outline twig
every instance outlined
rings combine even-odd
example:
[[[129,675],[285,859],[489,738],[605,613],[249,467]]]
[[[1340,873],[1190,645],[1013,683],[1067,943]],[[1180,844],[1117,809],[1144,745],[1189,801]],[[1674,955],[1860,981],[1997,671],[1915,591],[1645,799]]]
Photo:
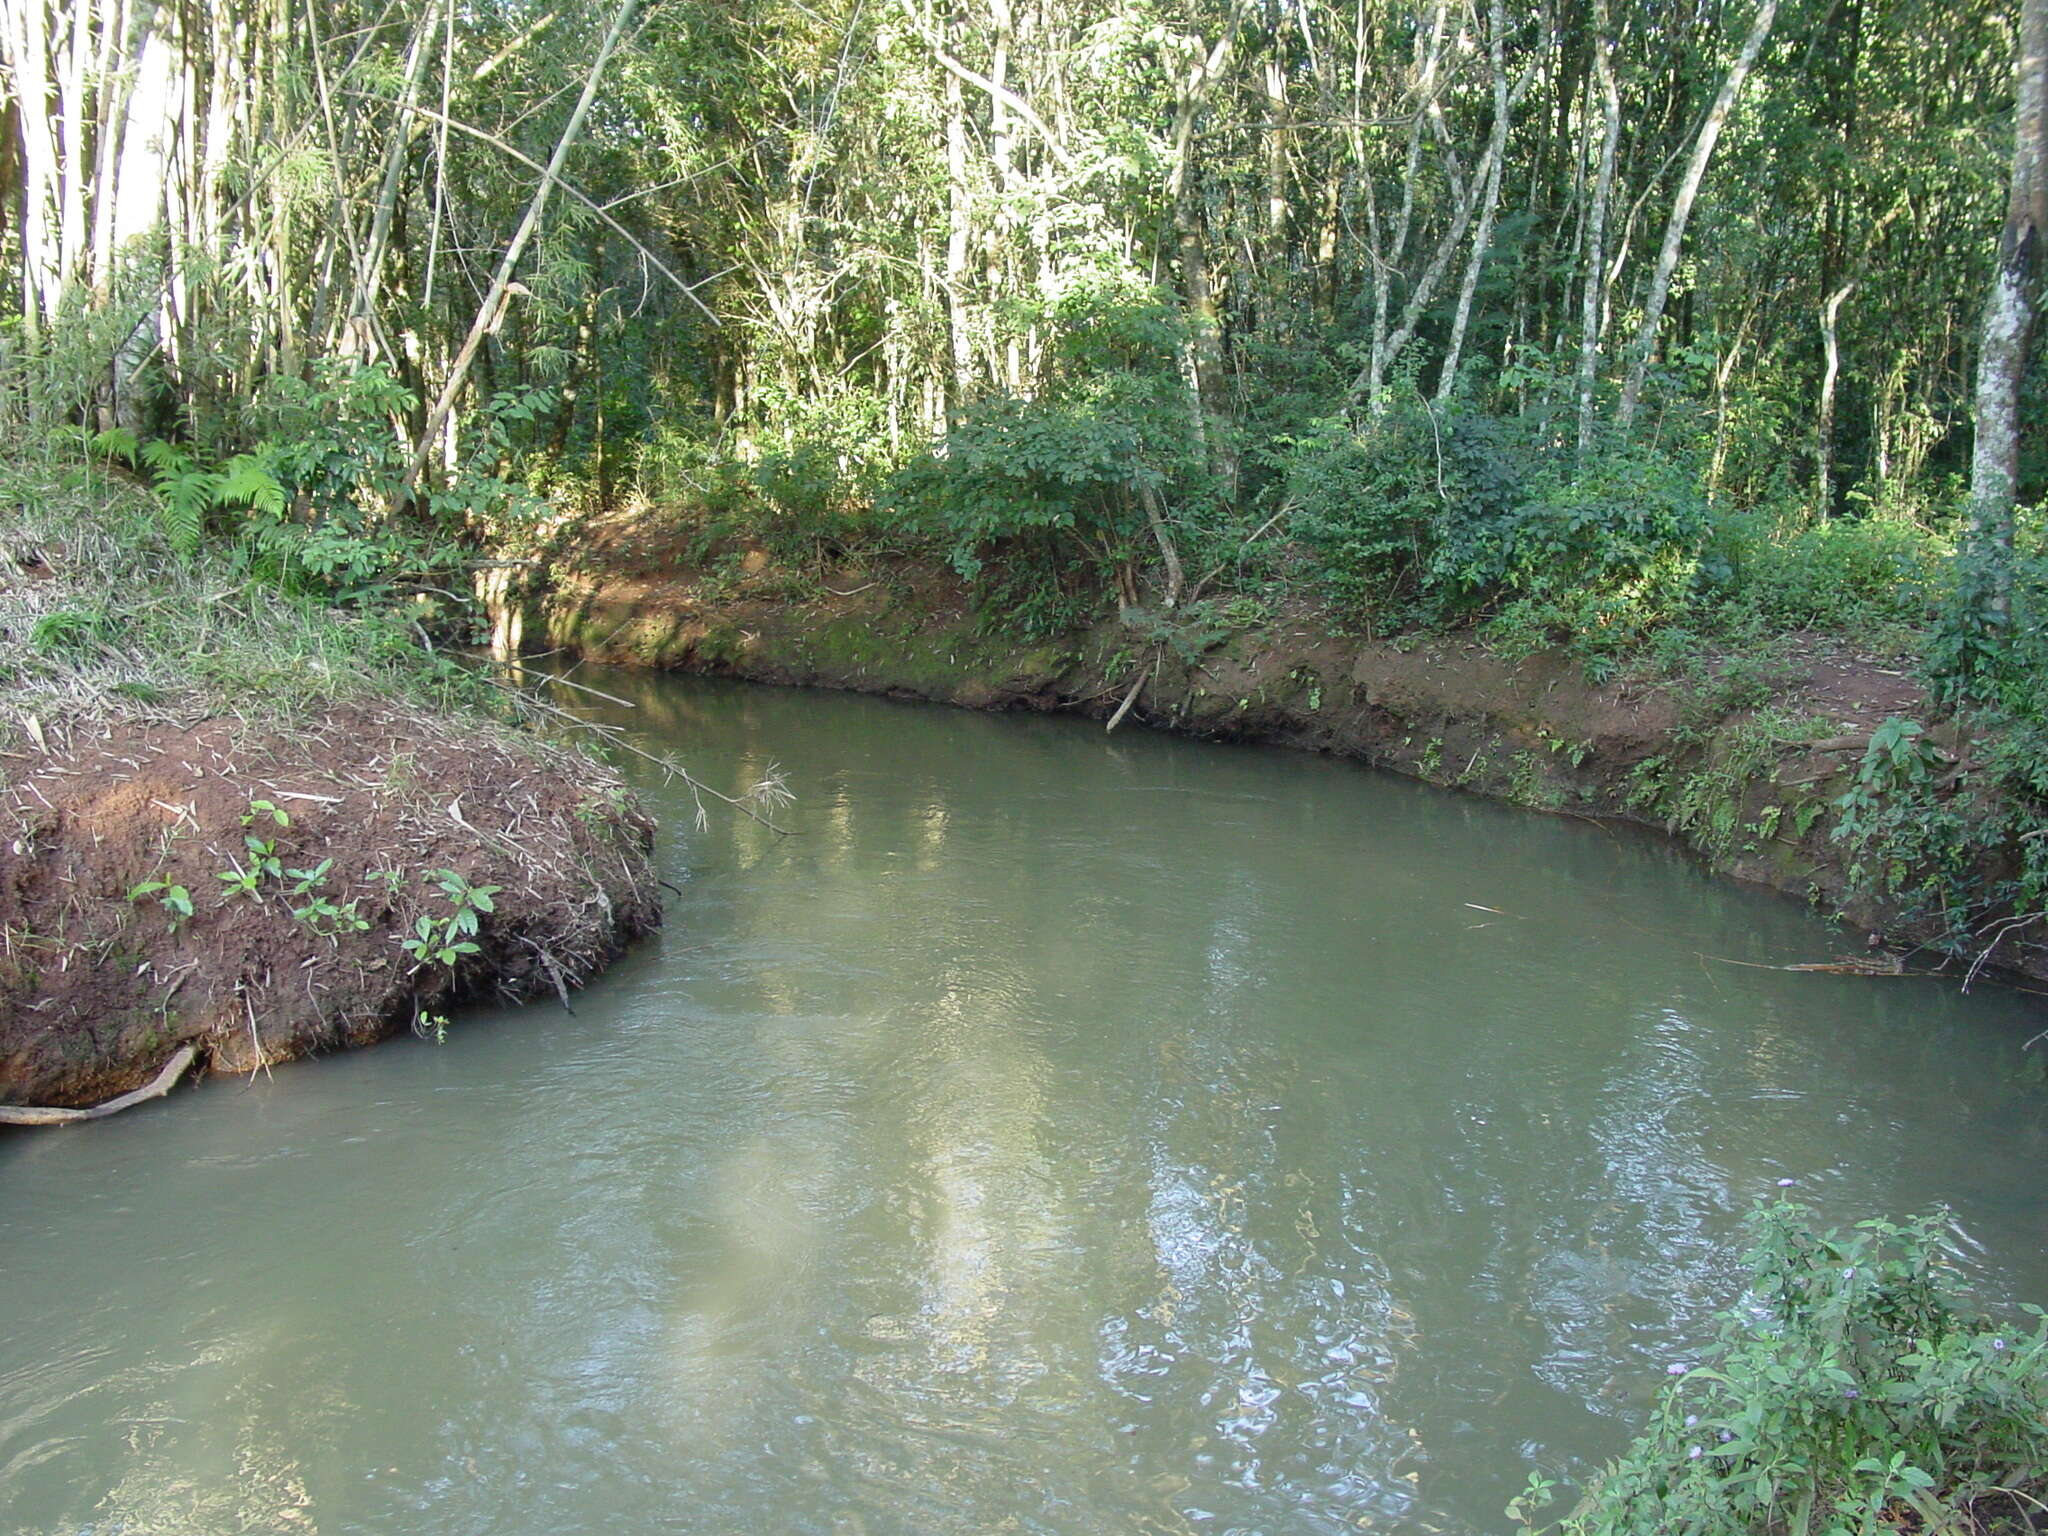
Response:
[[[549,675],[548,681],[589,694],[630,709],[637,709],[638,705],[631,701],[588,685],[575,682],[564,676]]]
[[[256,1065],[252,1067],[248,1082],[252,1085],[259,1069],[270,1078],[269,1065],[262,1052],[252,1003],[246,991],[243,994],[251,1034],[252,1046],[256,1061]]]
[[[1149,680],[1157,675],[1159,663],[1157,658],[1149,671],[1141,669],[1122,702],[1105,726],[1106,733],[1114,731],[1134,705],[1142,689]]]
[[[536,697],[528,690],[495,678],[483,677],[483,682],[518,696],[525,705],[579,729],[590,731],[604,739],[609,745],[638,757],[661,768],[667,775],[679,779],[696,794],[708,794],[781,836],[795,834],[753,809],[744,799],[724,794],[698,780],[671,758],[649,752],[624,739],[623,734],[615,728],[585,719]]]

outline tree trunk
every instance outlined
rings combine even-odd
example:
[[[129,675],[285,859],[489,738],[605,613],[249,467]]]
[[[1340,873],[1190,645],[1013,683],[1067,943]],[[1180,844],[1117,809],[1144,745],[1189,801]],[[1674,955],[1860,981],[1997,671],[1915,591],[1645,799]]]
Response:
[[[1595,394],[1599,353],[1605,323],[1606,233],[1621,126],[1621,107],[1612,63],[1613,41],[1606,0],[1595,0],[1595,70],[1602,103],[1602,136],[1598,168],[1589,215],[1582,301],[1580,352],[1577,383],[1578,403],[1577,460],[1582,467],[1592,451],[1595,426]]]
[[[1715,147],[1747,77],[1767,39],[1776,15],[1778,0],[1764,0],[1735,63],[1724,80],[1701,129],[1667,221],[1663,244],[1646,301],[1644,316],[1634,344],[1617,415],[1617,435],[1625,440],[1630,432],[1668,298],[1690,212]]]
[[[1491,236],[1498,205],[1510,116],[1509,91],[1504,59],[1505,14],[1503,0],[1492,0],[1489,13],[1489,58],[1493,93],[1494,117],[1487,153],[1490,164],[1485,179],[1479,222],[1473,240],[1454,315],[1453,326],[1441,368],[1436,398],[1439,407],[1448,401],[1454,388],[1472,304],[1490,247]]]
[[[1824,303],[1821,314],[1824,357],[1824,369],[1818,404],[1815,488],[1817,515],[1824,520],[1833,515],[1835,506],[1835,427],[1840,358],[1838,319],[1840,308],[1856,286],[1852,281],[1833,292]]]
[[[391,510],[395,512],[409,502],[483,340],[499,322],[514,270],[538,228],[558,178],[588,114],[605,67],[624,34],[636,0],[623,0],[587,73],[581,93],[523,217],[498,266],[491,285],[453,362],[440,394],[420,432],[407,472],[392,497]]]
[[[2036,318],[2035,305],[2043,239],[2048,236],[2048,0],[2022,0],[2017,70],[2016,135],[2008,212],[1986,309],[1977,380],[1971,490],[1971,552],[1985,566],[1983,594],[1986,616],[2001,627],[2010,622],[2015,501],[2017,497],[2020,436],[2020,399]]]

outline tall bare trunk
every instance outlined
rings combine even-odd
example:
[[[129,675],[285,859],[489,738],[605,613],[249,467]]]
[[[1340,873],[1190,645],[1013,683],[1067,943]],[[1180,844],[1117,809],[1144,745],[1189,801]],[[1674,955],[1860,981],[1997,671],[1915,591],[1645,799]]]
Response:
[[[1602,134],[1599,163],[1588,219],[1577,389],[1578,397],[1577,459],[1582,466],[1592,451],[1595,426],[1595,394],[1599,354],[1605,323],[1606,233],[1621,126],[1621,108],[1613,67],[1613,39],[1606,0],[1595,0],[1595,72],[1602,105]]]
[[[1494,104],[1494,119],[1486,154],[1489,164],[1481,197],[1482,205],[1454,315],[1453,326],[1441,368],[1436,398],[1439,406],[1448,401],[1454,387],[1474,296],[1488,255],[1497,208],[1510,118],[1509,89],[1504,56],[1505,15],[1503,0],[1492,0],[1489,13],[1489,58]]]
[[[535,193],[498,266],[490,286],[415,445],[407,472],[392,498],[393,511],[409,501],[484,339],[499,324],[514,270],[538,228],[563,167],[581,131],[608,62],[629,24],[636,0],[623,0],[589,68],[578,100],[556,144]]]
[[[1630,432],[1668,298],[1690,213],[1714,150],[1742,88],[1769,35],[1779,0],[1764,0],[1736,60],[1722,84],[1702,126],[1667,220],[1663,243],[1645,303],[1645,313],[1632,349],[1617,416],[1617,434],[1625,439]]]
[[[1816,445],[1815,495],[1817,515],[1824,519],[1832,515],[1835,501],[1835,474],[1834,470],[1837,391],[1840,369],[1838,319],[1840,309],[1856,285],[1852,282],[1842,286],[1827,298],[1821,312],[1824,358],[1824,373],[1819,393]]]
[[[2043,239],[2048,237],[2048,0],[2022,0],[2017,69],[2016,137],[2008,211],[1985,315],[1977,379],[1971,490],[1971,544],[1976,557],[1987,565],[1986,612],[1999,625],[2010,621],[2011,608],[2014,507],[2018,492],[2020,397],[2036,321],[2035,305]]]
[[[947,73],[944,98],[948,192],[948,237],[946,251],[946,294],[952,370],[951,409],[962,409],[971,395],[973,343],[968,291],[968,259],[971,237],[972,194],[967,181],[967,135],[963,83],[957,74]]]

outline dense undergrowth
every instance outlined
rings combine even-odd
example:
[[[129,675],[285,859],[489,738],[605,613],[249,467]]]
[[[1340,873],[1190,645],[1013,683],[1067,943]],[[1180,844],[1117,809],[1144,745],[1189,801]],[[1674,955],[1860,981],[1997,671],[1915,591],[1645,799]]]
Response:
[[[386,414],[407,402],[379,369],[335,373],[321,389],[283,388],[259,418],[270,430],[239,447],[12,424],[0,431],[0,703],[16,721],[28,716],[288,713],[372,695],[506,715],[502,694],[450,653],[475,636],[479,613],[472,578],[483,547],[514,548],[540,504],[506,482],[472,474],[426,504],[395,515],[386,505],[399,468]]]
[[[1865,1220],[1850,1231],[1817,1231],[1802,1208],[1781,1200],[1753,1213],[1750,1291],[1721,1315],[1717,1339],[1699,1362],[1680,1362],[1646,1429],[1560,1526],[1568,1536],[1718,1536],[1722,1533],[1852,1536],[1897,1532],[2032,1532],[2048,1491],[2048,1316],[2029,1306],[2023,1328],[1983,1316],[1970,1306],[1959,1282],[1952,1223],[1939,1213],[1904,1222]],[[1540,1528],[1557,1483],[1537,1474],[1506,1513],[1528,1528]]]

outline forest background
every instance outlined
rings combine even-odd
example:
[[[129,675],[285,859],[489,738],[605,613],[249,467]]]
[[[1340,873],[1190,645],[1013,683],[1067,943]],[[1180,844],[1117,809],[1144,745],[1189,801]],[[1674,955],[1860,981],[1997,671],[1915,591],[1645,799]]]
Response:
[[[1307,600],[1335,627],[1380,636],[1467,625],[1508,653],[1562,646],[1597,680],[1824,631],[1915,658],[1941,707],[1973,710],[2000,741],[1988,777],[2011,809],[1968,835],[2023,855],[1955,918],[2042,911],[2048,885],[2048,707],[2042,495],[2048,476],[2031,333],[2048,199],[2048,5],[1955,7],[1930,0],[1196,0],[1111,6],[1084,0],[765,0],[752,4],[0,0],[1,407],[16,472],[90,478],[117,464],[152,493],[152,533],[173,565],[203,557],[287,600],[362,615],[403,611],[406,640],[425,592],[461,600],[481,563],[504,585],[585,518],[623,514],[686,529],[707,564],[765,548],[799,584],[826,561],[942,557],[970,582],[989,627],[1046,637],[1116,609],[1180,628],[1254,627]],[[1846,818],[1886,800],[1896,881],[1958,840],[1921,791],[1937,759],[1901,721]],[[118,583],[103,598],[38,618],[31,653],[123,644]]]

